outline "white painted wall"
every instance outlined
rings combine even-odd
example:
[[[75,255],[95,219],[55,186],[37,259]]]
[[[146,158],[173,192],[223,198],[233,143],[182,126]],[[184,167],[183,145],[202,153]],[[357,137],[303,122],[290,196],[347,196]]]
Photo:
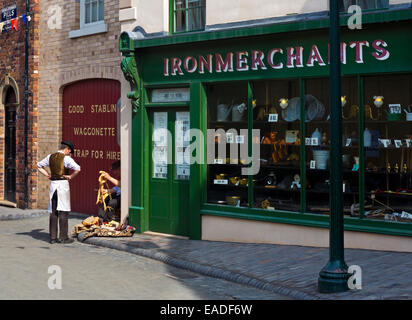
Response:
[[[126,18],[130,18],[129,9],[121,9],[119,14],[122,25],[122,31],[132,31],[136,26],[140,26],[148,33],[168,32],[169,16],[169,0],[131,0],[133,5],[132,9],[135,9],[135,19],[123,20],[122,22],[122,11]]]
[[[279,0],[254,1],[246,0],[227,1],[217,0],[207,0],[206,17],[206,24],[209,25],[238,22],[250,20],[261,19],[284,16],[290,14],[296,14],[316,12],[327,10],[329,9],[329,0],[295,0],[291,1]]]

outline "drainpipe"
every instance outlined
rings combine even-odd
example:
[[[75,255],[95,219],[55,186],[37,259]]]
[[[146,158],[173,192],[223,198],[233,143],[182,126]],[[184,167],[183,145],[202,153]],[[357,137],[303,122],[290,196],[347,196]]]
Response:
[[[24,113],[25,111],[24,122],[24,164],[25,168],[24,173],[24,201],[25,203],[24,208],[27,209],[28,207],[28,194],[29,190],[28,185],[28,179],[30,174],[30,170],[28,168],[28,111],[29,87],[29,22],[27,18],[29,16],[30,8],[30,0],[26,0],[26,14],[25,37],[25,89],[24,94],[25,98],[25,102]]]

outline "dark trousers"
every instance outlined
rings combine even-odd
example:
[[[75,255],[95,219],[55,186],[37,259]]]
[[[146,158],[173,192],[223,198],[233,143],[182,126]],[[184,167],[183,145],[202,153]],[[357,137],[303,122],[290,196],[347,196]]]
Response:
[[[106,212],[104,209],[104,205],[100,204],[99,208],[98,217],[103,219],[103,221],[108,222],[112,221],[116,210],[120,208],[121,199],[120,196],[116,196],[115,194],[112,194],[112,199],[110,200],[108,196],[105,200],[106,206],[110,207],[113,209],[107,208]]]
[[[59,224],[60,234],[59,239],[64,240],[68,239],[68,219],[69,211],[57,211],[57,206],[58,200],[57,191],[54,192],[52,199],[52,213],[50,213],[49,225],[50,239],[53,240],[57,240],[58,226]]]

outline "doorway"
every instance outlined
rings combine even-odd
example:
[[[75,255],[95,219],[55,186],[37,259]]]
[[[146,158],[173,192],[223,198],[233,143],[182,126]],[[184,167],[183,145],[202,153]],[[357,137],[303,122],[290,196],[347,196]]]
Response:
[[[149,110],[150,132],[150,149],[151,153],[150,162],[149,195],[150,210],[149,211],[149,230],[151,231],[176,235],[187,236],[189,223],[189,194],[190,162],[184,156],[190,142],[184,139],[186,133],[190,128],[190,113],[186,108],[160,109],[156,108],[156,110]]]
[[[16,115],[17,109],[16,96],[13,88],[9,87],[6,92],[5,107],[5,192],[4,196],[5,200],[15,203],[16,201]]]

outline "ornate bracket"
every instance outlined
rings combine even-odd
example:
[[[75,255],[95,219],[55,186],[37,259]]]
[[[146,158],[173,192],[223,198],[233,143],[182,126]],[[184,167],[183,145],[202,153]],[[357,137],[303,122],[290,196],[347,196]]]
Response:
[[[137,69],[136,57],[134,51],[134,41],[138,38],[138,34],[131,32],[123,32],[120,36],[119,47],[121,53],[122,51],[123,57],[121,64],[121,68],[123,72],[125,79],[130,83],[131,91],[126,96],[131,100],[133,115],[136,114],[140,106],[140,80]]]
[[[140,83],[134,54],[129,54],[122,59],[121,66],[125,79],[130,83],[131,92],[127,93],[127,97],[131,100],[133,111],[133,116],[137,113],[140,106]]]

